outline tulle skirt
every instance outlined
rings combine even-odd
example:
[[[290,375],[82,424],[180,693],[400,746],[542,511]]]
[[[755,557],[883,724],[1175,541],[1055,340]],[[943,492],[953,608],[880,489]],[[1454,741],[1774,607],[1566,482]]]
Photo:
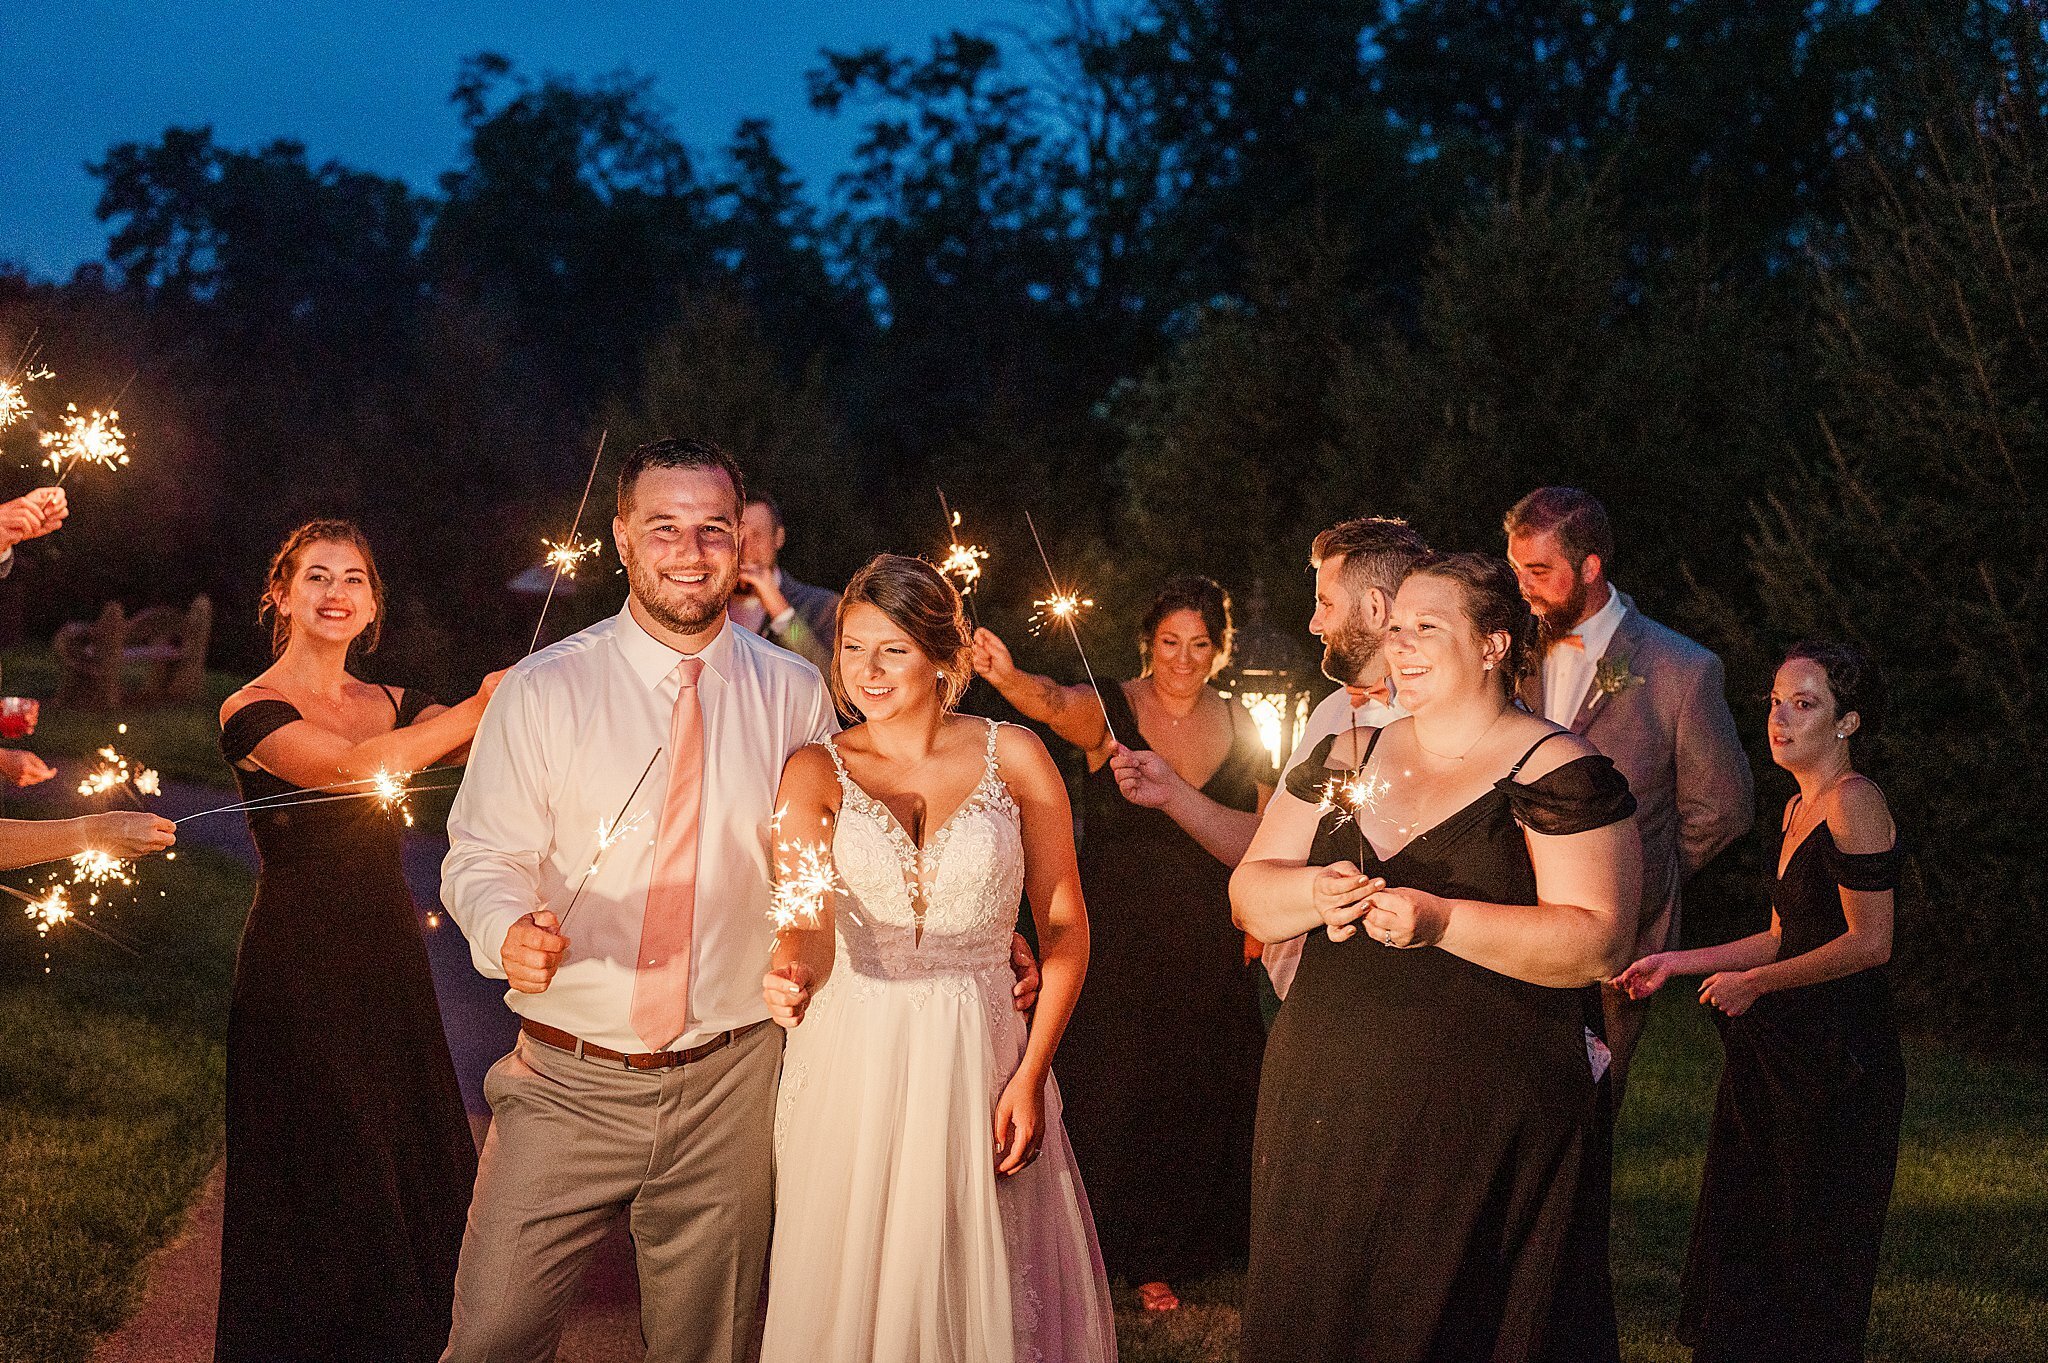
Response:
[[[1107,1363],[1115,1357],[1113,1310],[1088,1205],[1064,1129],[1056,1083],[1047,1082],[1041,1156],[1014,1177],[995,1174],[993,1107],[1024,1052],[1025,1022],[1011,1005],[1012,975],[1005,961],[974,971],[891,980],[857,973],[843,956],[786,1048],[776,1119],[777,1193],[762,1363]]]

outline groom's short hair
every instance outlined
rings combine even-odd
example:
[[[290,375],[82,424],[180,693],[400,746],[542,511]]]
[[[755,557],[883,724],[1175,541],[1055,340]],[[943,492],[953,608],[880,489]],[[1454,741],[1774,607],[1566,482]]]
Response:
[[[704,468],[721,470],[728,476],[734,491],[736,515],[747,503],[743,475],[737,463],[716,441],[697,437],[670,437],[647,442],[629,453],[620,469],[617,487],[617,513],[622,518],[630,516],[635,488],[640,475],[648,469]]]

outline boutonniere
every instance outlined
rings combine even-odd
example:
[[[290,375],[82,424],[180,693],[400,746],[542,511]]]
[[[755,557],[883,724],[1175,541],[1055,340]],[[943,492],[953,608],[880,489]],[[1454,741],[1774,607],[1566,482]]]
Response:
[[[1602,699],[1618,695],[1627,690],[1645,683],[1646,678],[1632,672],[1628,654],[1609,654],[1602,657],[1596,667],[1594,682],[1596,694],[1593,704],[1596,708]]]

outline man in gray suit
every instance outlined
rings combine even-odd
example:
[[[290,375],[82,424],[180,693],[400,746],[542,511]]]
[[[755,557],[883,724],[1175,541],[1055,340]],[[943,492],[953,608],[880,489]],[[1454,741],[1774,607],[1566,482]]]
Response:
[[[831,666],[840,593],[796,581],[780,569],[777,559],[788,535],[779,508],[771,496],[752,492],[743,513],[740,576],[729,610],[734,622],[807,659],[823,673]]]
[[[1576,488],[1546,487],[1526,495],[1504,518],[1509,558],[1539,626],[1540,663],[1524,681],[1520,696],[1531,711],[1584,736],[1620,768],[1636,797],[1643,850],[1643,900],[1635,958],[1676,945],[1682,884],[1749,827],[1753,817],[1753,780],[1725,695],[1722,663],[1710,650],[1645,616],[1607,580],[1614,545],[1607,513],[1594,497]],[[1647,1017],[1647,1007],[1612,989],[1603,990],[1616,1111],[1621,1102],[1628,1061]]]

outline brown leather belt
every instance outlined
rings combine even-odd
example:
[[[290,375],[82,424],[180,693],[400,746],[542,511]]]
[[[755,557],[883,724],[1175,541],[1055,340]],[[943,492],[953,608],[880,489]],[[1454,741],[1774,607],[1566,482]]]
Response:
[[[548,1046],[574,1055],[581,1059],[597,1061],[636,1071],[663,1070],[682,1066],[701,1060],[769,1023],[765,1020],[723,1033],[687,1050],[630,1054],[622,1053],[581,1040],[569,1033],[529,1019],[522,1019],[520,1029],[523,1033]]]

